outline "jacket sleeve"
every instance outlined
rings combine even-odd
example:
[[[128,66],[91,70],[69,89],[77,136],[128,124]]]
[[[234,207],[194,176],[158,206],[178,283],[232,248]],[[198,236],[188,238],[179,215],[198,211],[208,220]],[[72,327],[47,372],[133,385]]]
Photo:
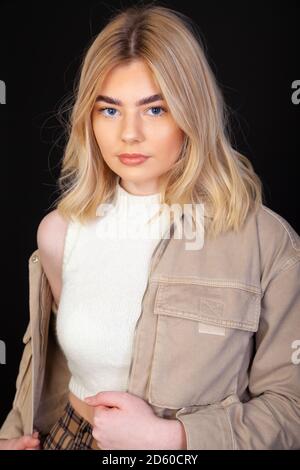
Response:
[[[10,439],[20,437],[27,433],[29,430],[24,428],[24,417],[31,413],[31,409],[28,405],[28,401],[30,397],[30,392],[32,372],[31,368],[32,360],[31,325],[30,327],[30,321],[23,337],[23,343],[25,344],[22,355],[16,380],[16,390],[11,409],[8,414],[0,429],[0,439]]]
[[[228,396],[224,401],[197,410],[188,414],[182,409],[175,415],[182,423],[185,430],[187,442],[187,449],[234,449],[238,450],[269,449],[300,449],[300,263],[299,252],[294,257],[290,258],[284,268],[271,279],[263,295],[261,305],[261,316],[258,330],[255,337],[255,351],[249,374],[249,390],[251,398],[248,402],[241,403],[237,395]]]
[[[12,408],[8,414],[4,422],[1,427],[0,432],[0,439],[10,439],[20,437],[24,434],[22,431],[22,422],[20,414],[18,410],[14,408]]]

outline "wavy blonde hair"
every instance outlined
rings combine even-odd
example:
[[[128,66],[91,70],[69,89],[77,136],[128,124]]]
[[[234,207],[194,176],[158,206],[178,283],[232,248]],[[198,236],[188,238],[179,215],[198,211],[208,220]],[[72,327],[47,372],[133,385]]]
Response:
[[[184,132],[184,142],[178,159],[169,171],[162,176],[160,183],[161,202],[168,205],[204,203],[206,235],[215,237],[222,232],[241,229],[249,211],[258,209],[262,202],[262,183],[248,159],[232,147],[227,129],[227,111],[222,94],[206,57],[197,28],[191,19],[179,12],[163,6],[149,4],[130,7],[117,13],[91,42],[82,61],[79,80],[75,90],[75,101],[68,120],[68,137],[59,178],[60,195],[58,199],[57,210],[63,217],[75,219],[84,223],[94,218],[99,204],[105,203],[114,195],[118,176],[108,166],[102,156],[94,135],[91,122],[91,114],[95,103],[98,86],[114,66],[137,59],[143,59],[152,71],[175,121]]]

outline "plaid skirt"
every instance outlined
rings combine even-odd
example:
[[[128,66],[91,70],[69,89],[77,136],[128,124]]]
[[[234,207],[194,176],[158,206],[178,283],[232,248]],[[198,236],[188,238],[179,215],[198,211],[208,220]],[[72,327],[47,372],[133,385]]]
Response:
[[[64,409],[64,413],[62,415],[50,430],[48,434],[40,435],[41,447],[42,450],[100,450],[97,444],[97,442],[92,435],[92,425],[77,413],[69,401],[68,402]]]

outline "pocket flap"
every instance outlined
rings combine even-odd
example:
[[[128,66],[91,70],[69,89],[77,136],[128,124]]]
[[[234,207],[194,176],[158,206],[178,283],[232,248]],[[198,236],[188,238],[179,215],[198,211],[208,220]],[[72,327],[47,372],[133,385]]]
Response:
[[[218,326],[251,331],[257,331],[259,320],[261,300],[261,295],[258,289],[254,287],[240,286],[234,287],[225,282],[223,284],[213,285],[197,280],[169,281],[159,281],[154,310],[154,314],[171,316],[183,318]]]

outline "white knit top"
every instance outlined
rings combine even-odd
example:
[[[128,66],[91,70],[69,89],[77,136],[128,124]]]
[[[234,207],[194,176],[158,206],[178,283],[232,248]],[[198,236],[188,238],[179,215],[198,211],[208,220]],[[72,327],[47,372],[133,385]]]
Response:
[[[135,325],[141,312],[141,303],[147,283],[151,257],[154,249],[167,228],[169,219],[166,213],[151,222],[151,229],[147,229],[146,221],[159,210],[159,193],[143,196],[133,195],[122,188],[118,181],[112,206],[107,209],[103,217],[99,217],[85,225],[72,221],[68,225],[65,241],[62,274],[62,290],[57,315],[56,330],[59,343],[66,357],[71,374],[69,389],[80,399],[104,390],[127,391]]]

